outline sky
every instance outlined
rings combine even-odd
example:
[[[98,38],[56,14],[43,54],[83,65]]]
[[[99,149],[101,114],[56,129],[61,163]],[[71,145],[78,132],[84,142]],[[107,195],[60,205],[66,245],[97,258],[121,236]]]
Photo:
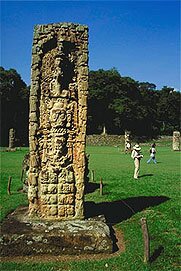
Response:
[[[123,1],[42,1],[1,1],[1,65],[6,69],[15,68],[27,85],[31,84],[30,72],[31,74],[31,54],[33,35],[33,29],[36,24],[43,24],[63,22],[70,22],[88,25],[89,29],[89,70],[95,70],[102,69],[107,70],[115,67],[122,76],[129,76],[137,81],[154,83],[159,90],[164,86],[172,87],[179,91],[180,87],[180,1],[156,1],[135,1],[131,0]]]

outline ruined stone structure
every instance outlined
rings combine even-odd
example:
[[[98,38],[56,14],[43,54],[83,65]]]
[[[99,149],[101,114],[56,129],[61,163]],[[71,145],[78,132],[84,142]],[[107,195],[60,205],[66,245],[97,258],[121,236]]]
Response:
[[[50,220],[82,219],[84,216],[84,186],[85,164],[85,145],[87,110],[88,69],[88,27],[83,25],[68,23],[57,23],[59,24],[39,25],[35,26],[32,53],[32,64],[30,102],[29,137],[30,147],[30,164],[28,181],[29,185],[28,193],[29,203],[29,214],[33,215],[37,214],[39,217]]]
[[[178,131],[174,131],[173,134],[173,150],[175,151],[179,151],[180,149],[180,132]]]
[[[127,131],[126,129],[125,134],[125,153],[127,153],[131,152],[131,144],[130,135],[130,131]]]
[[[13,149],[15,146],[15,132],[14,128],[10,128],[12,129],[9,129],[9,149]]]

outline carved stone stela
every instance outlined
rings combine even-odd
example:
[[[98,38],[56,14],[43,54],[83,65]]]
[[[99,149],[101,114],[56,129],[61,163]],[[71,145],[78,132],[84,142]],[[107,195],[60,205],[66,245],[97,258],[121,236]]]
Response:
[[[82,219],[84,216],[84,186],[85,164],[85,144],[87,113],[88,66],[88,27],[83,25],[68,23],[57,23],[59,24],[39,25],[35,26],[32,53],[31,87],[30,96],[29,143],[30,141],[30,164],[28,181],[29,185],[28,194],[30,215],[36,214],[41,218],[58,220],[73,219]]]
[[[9,149],[13,149],[15,146],[15,132],[14,128],[10,128],[12,129],[9,129]]]
[[[174,131],[173,134],[173,150],[175,151],[179,151],[180,149],[180,132],[178,131]]]
[[[131,132],[126,130],[125,133],[125,137],[124,135],[125,141],[125,153],[130,152],[131,152],[131,145],[130,134]]]

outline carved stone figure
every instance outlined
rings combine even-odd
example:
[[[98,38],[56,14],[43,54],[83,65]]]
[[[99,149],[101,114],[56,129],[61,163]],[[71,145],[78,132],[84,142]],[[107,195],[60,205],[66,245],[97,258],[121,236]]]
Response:
[[[125,131],[125,153],[131,153],[131,144],[130,135],[130,131]]]
[[[178,131],[174,131],[173,134],[173,150],[176,151],[180,151],[180,132]]]
[[[14,148],[15,146],[15,132],[14,128],[10,128],[12,129],[9,129],[9,148],[10,150]]]
[[[85,144],[87,113],[88,66],[88,30],[87,26],[69,23],[58,23],[60,24],[37,25],[34,30],[34,35],[32,53],[31,87],[30,96],[30,115],[29,130],[30,152],[30,163],[28,181],[29,214],[38,216],[49,220],[82,219],[84,215],[85,155]]]

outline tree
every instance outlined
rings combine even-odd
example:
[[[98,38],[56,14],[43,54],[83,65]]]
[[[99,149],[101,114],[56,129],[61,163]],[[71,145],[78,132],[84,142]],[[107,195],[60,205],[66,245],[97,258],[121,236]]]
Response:
[[[27,144],[28,140],[28,124],[29,104],[28,100],[29,96],[29,89],[19,75],[15,69],[6,70],[2,67],[0,67],[0,86],[1,108],[1,132],[0,136],[1,146],[3,145],[8,146],[8,136],[10,128],[14,128],[16,132],[16,137],[18,141],[19,139],[19,144]]]
[[[180,103],[181,93],[179,92],[174,91],[174,88],[173,88],[165,86],[160,90],[160,92],[157,110],[157,116],[159,121],[160,129],[160,134],[172,134],[174,130],[179,130],[180,128],[179,122],[180,118]]]
[[[104,126],[107,132],[111,132],[113,128],[113,125],[112,121],[114,112],[111,107],[111,102],[116,94],[119,90],[119,85],[120,75],[117,70],[113,68],[113,69],[106,71],[101,69],[97,71],[90,71],[89,76],[89,86],[88,109],[88,134],[95,133],[102,133]]]
[[[122,134],[125,130],[129,130],[133,131],[135,126],[135,122],[139,119],[140,110],[137,110],[139,104],[140,96],[139,90],[138,87],[138,82],[137,82],[133,79],[129,77],[121,77],[120,83],[119,86],[119,90],[111,104],[111,106],[115,111],[115,116],[114,120],[117,125],[119,121],[119,128]]]
[[[131,130],[135,134],[145,134],[148,130],[144,128],[145,116],[149,115],[147,107],[144,102],[144,98],[143,91],[146,86],[150,93],[155,86],[156,85],[147,83],[142,83],[140,88],[140,83],[129,77],[122,77],[115,68],[107,71],[101,70],[95,71],[90,72],[89,88],[88,111],[88,133],[99,133],[102,131],[102,127],[106,126],[106,130],[111,134],[120,134],[124,133],[124,130]]]
[[[179,130],[180,92],[175,92],[173,88],[165,87],[160,91],[156,90],[156,86],[154,83],[144,82],[139,82],[129,77],[122,77],[116,69],[107,70],[107,71],[101,69],[97,71],[91,71],[89,75],[89,86],[88,109],[88,134],[97,133],[101,133],[103,128],[106,127],[107,132],[110,134],[123,134],[125,130],[130,130],[134,135],[152,137],[162,134],[172,134],[173,130]]]
[[[172,134],[174,130],[179,130],[180,110],[180,101],[181,93],[176,91],[172,88],[165,86],[160,90],[156,90],[156,85],[148,82],[140,82],[136,81],[130,77],[122,77],[116,69],[114,68],[108,70],[90,71],[89,76],[88,114],[87,134],[92,134],[97,133],[101,134],[105,129],[108,134],[123,134],[125,130],[131,131],[133,135],[142,136],[153,137],[160,134]],[[8,136],[10,127],[16,129],[16,137],[21,145],[28,143],[29,96],[29,89],[23,81],[15,69],[6,70],[0,66],[0,86],[1,108],[1,145],[8,146]]]

